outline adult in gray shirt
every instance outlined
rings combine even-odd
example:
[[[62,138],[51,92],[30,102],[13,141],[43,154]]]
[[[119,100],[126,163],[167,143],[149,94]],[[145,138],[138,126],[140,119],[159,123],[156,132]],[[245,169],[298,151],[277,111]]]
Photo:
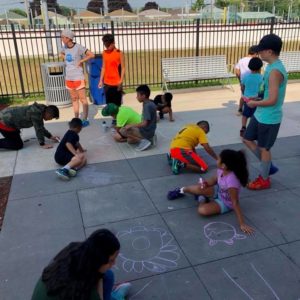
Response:
[[[143,151],[147,149],[152,145],[155,145],[156,141],[156,137],[155,133],[156,127],[156,106],[153,101],[149,99],[151,91],[147,85],[141,85],[136,89],[137,95],[137,100],[141,103],[143,103],[142,119],[141,123],[135,124],[126,125],[122,131],[121,134],[130,139],[134,143],[139,143],[135,150],[139,151]]]

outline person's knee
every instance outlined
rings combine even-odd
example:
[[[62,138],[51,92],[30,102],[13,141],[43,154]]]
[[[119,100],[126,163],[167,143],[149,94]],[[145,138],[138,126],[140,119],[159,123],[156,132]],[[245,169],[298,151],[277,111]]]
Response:
[[[198,213],[203,216],[208,216],[209,214],[209,212],[206,206],[204,205],[200,205],[198,208]]]
[[[244,138],[242,140],[245,145],[248,146],[250,146],[248,145],[252,142]]]
[[[84,95],[84,97],[80,97],[79,99],[82,104],[84,105],[88,105],[87,99]]]
[[[12,145],[12,149],[14,150],[18,150],[22,149],[24,145],[22,140],[16,142]]]

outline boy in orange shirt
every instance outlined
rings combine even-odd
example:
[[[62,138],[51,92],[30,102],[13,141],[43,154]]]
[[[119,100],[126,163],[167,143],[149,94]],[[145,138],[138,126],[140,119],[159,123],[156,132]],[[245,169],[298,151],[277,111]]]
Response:
[[[123,53],[115,47],[115,42],[113,34],[105,34],[102,39],[105,49],[102,54],[103,61],[98,88],[102,88],[103,86],[106,99],[106,103],[113,103],[117,105],[117,106],[121,106],[123,92],[122,90],[122,86],[125,74],[125,61]],[[116,122],[113,120],[113,124]]]

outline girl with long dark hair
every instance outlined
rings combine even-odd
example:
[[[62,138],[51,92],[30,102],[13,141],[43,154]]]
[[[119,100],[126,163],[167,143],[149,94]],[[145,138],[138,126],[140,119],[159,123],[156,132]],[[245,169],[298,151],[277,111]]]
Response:
[[[120,300],[125,298],[131,285],[128,283],[120,284],[113,292],[114,278],[114,273],[109,269],[114,265],[120,249],[120,244],[115,235],[106,229],[101,229],[96,231],[88,238],[82,242],[73,242],[59,252],[44,270],[41,277],[37,283],[31,300],[111,300],[113,299]]]
[[[245,223],[244,220],[239,203],[239,195],[241,186],[246,186],[248,182],[248,176],[247,161],[244,152],[227,149],[222,151],[217,161],[217,174],[204,182],[201,177],[198,184],[180,188],[170,191],[167,196],[169,200],[173,200],[182,197],[187,193],[195,195],[199,202],[198,211],[200,215],[207,216],[218,214],[222,214],[234,210],[236,214],[240,227],[242,231],[249,234],[253,233],[254,229]]]

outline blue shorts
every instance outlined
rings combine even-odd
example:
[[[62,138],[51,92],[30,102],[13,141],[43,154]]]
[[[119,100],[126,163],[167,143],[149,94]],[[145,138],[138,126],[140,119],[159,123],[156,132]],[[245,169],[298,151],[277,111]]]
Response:
[[[252,117],[256,109],[257,108],[250,108],[245,102],[243,105],[243,109],[242,114],[243,116],[248,118]]]
[[[233,210],[227,206],[223,203],[223,201],[218,198],[218,185],[215,185],[214,190],[214,201],[219,205],[221,212],[219,213],[223,214],[231,211]]]

